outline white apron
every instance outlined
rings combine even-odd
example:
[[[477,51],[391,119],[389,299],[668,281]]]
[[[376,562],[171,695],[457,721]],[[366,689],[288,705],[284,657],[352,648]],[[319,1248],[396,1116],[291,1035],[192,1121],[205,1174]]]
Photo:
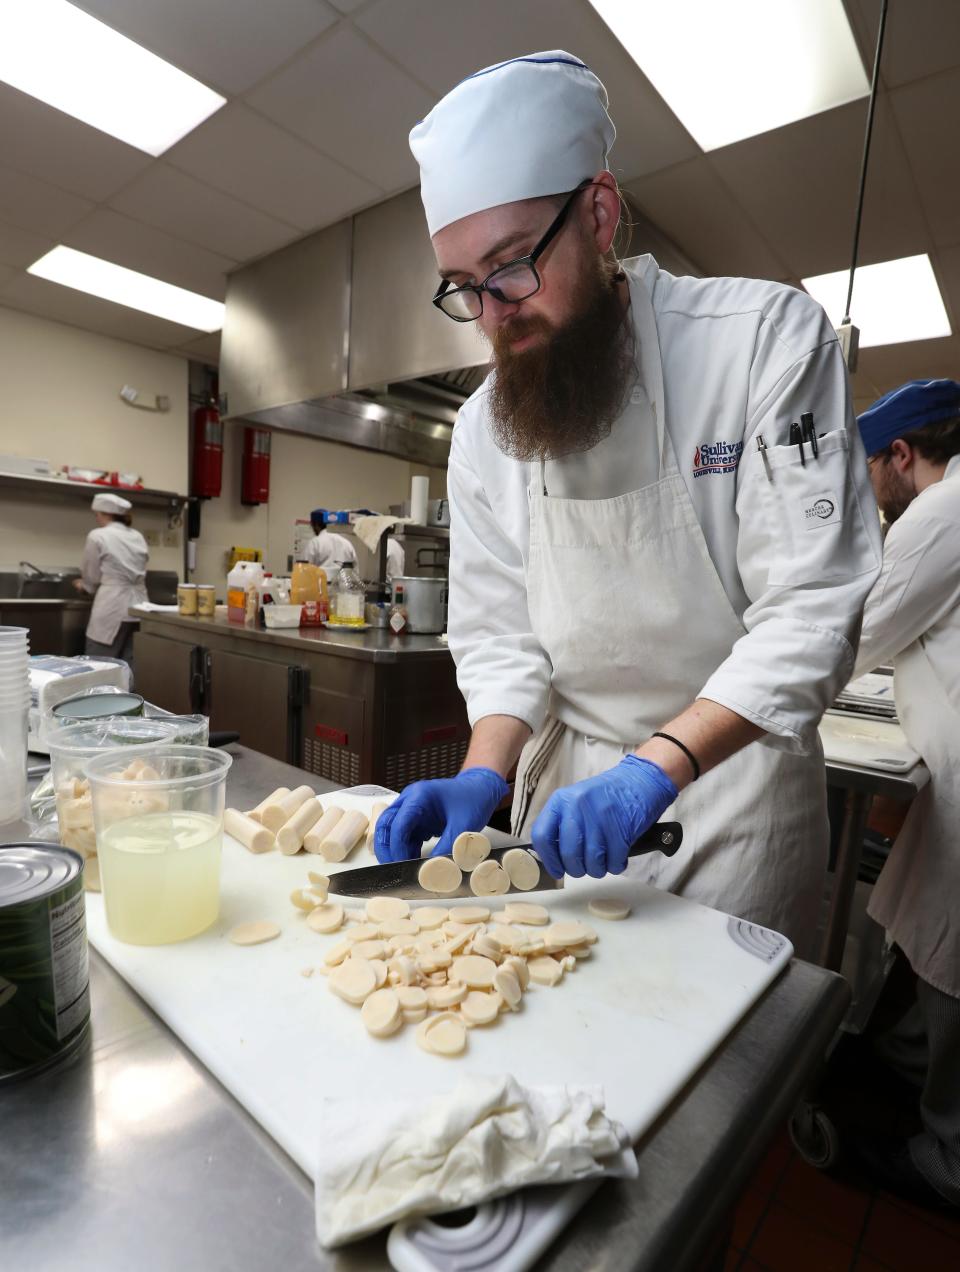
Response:
[[[887,930],[891,938],[902,948],[918,977],[942,992],[960,998],[960,766],[960,717],[927,657],[921,638],[895,659],[895,693],[903,729],[912,746],[922,755],[931,773],[931,781],[911,804],[906,820],[872,892],[867,912]]]
[[[553,663],[547,721],[525,746],[518,768],[513,811],[513,833],[525,836],[553,790],[607,770],[690,704],[745,630],[731,605],[714,566],[665,428],[662,373],[655,317],[648,298],[634,314],[643,374],[658,435],[661,475],[656,483],[615,498],[594,500],[551,497],[545,493],[542,468],[533,471],[530,486],[530,548],[526,580],[532,629]],[[654,854],[630,861],[630,876],[787,934],[801,957],[812,957],[827,860],[828,830],[822,753],[807,758],[753,743],[686,788],[664,816],[684,824],[684,844],[672,859]]]

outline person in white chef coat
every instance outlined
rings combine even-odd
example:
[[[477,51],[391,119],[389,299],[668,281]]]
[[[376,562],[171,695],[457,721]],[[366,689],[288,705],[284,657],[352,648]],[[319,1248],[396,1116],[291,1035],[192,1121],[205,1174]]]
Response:
[[[872,894],[868,911],[902,950],[918,978],[917,1001],[884,1046],[889,1057],[921,1079],[922,1132],[907,1141],[860,1143],[860,1156],[886,1185],[925,1203],[960,1205],[960,383],[946,379],[911,381],[883,397],[858,419],[878,502],[890,528],[884,541],[882,573],[866,604],[857,673],[894,661],[896,705],[904,733],[930,769],[930,784],[916,797]]]
[[[349,539],[326,528],[326,511],[318,508],[311,513],[311,526],[315,536],[306,544],[306,559],[308,563],[324,569],[327,573],[328,579],[334,577],[338,569],[344,565],[356,566],[357,554],[354,546]]]
[[[147,600],[145,580],[150,551],[143,536],[131,523],[132,503],[120,496],[108,493],[98,493],[90,504],[98,526],[87,535],[81,566],[81,577],[76,582],[77,589],[94,595],[86,633],[85,651],[89,656],[98,654],[122,659],[132,666],[133,640],[136,624],[128,619],[128,609]]]
[[[880,569],[880,533],[839,344],[823,311],[803,291],[750,279],[673,277],[647,255],[620,263],[613,249],[622,206],[608,157],[615,135],[603,85],[576,56],[551,50],[486,68],[451,90],[410,134],[440,280],[433,302],[451,320],[477,323],[493,349],[493,372],[461,410],[454,430],[448,477],[451,512],[449,639],[473,730],[466,761],[457,777],[409,785],[378,822],[375,849],[380,861],[414,856],[431,834],[446,853],[460,831],[482,828],[503,800],[518,759],[512,821],[555,876],[622,874],[631,844],[665,815],[683,823],[684,843],[675,856],[649,855],[631,861],[629,875],[785,933],[808,954],[824,880],[828,837],[818,719],[852,672],[863,602]],[[812,412],[818,447],[790,445],[791,425]]]

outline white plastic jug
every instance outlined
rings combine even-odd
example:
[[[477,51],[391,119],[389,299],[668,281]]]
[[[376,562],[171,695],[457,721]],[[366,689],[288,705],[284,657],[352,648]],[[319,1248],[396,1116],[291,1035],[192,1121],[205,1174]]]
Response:
[[[252,587],[258,587],[263,581],[263,567],[260,562],[238,561],[229,572],[227,578],[228,620],[243,623],[245,616],[245,603],[247,590]]]

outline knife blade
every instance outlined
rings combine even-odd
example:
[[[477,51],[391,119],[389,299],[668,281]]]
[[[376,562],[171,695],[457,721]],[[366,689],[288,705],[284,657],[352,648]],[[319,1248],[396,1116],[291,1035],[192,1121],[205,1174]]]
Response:
[[[329,875],[329,894],[361,899],[384,895],[409,900],[430,900],[440,905],[446,899],[461,897],[477,899],[470,887],[470,875],[465,873],[461,884],[455,892],[441,894],[428,891],[420,886],[418,878],[420,868],[426,858],[415,859],[342,871]],[[630,848],[628,856],[632,857],[655,851],[671,857],[681,845],[683,834],[680,822],[660,822],[650,827]],[[563,888],[563,879],[554,879],[532,853],[540,868],[540,876],[535,888],[524,891],[511,886],[506,895],[517,893],[524,894]],[[531,851],[530,844],[515,844],[490,850],[490,859],[500,862],[505,853],[517,847]]]

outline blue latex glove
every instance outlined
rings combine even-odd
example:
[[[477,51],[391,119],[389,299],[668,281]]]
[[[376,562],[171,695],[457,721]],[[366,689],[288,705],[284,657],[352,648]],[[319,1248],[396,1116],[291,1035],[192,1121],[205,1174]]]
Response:
[[[593,777],[555,791],[534,823],[532,830],[532,844],[547,871],[556,879],[567,873],[574,878],[587,874],[598,879],[609,873],[620,874],[626,869],[629,849],[678,796],[677,787],[658,765],[630,753],[615,767]]]
[[[450,854],[454,840],[464,831],[481,831],[508,791],[508,785],[499,774],[488,768],[476,767],[465,770],[453,778],[419,781],[405,788],[394,802],[380,815],[375,828],[375,854],[380,864],[419,857],[423,842],[434,835],[442,836],[431,855]]]

